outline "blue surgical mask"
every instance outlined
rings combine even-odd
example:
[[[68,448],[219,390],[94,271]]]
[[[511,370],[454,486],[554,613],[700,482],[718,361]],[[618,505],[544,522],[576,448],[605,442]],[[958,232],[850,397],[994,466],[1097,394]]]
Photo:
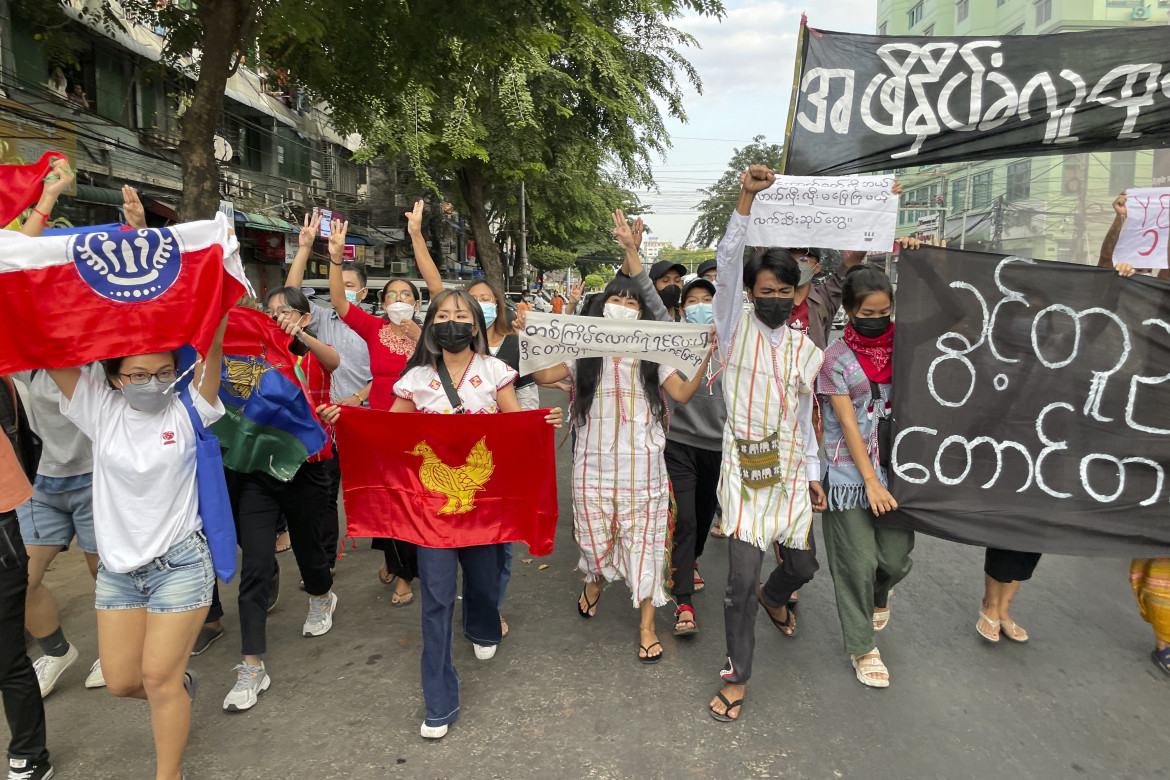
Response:
[[[497,305],[493,302],[479,302],[482,310],[486,325],[490,327],[497,318]]]
[[[352,305],[358,304],[357,291],[347,289],[345,292],[345,296],[348,302]]]
[[[696,324],[713,324],[713,305],[710,303],[695,303],[685,308],[685,318],[686,322]]]

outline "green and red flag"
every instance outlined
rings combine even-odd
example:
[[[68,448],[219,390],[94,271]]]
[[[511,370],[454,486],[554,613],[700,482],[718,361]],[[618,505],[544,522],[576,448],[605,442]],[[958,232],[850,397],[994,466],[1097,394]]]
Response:
[[[348,537],[388,537],[438,549],[508,542],[526,542],[535,556],[552,553],[558,512],[553,428],[545,420],[547,411],[462,415],[400,413],[343,406],[336,432],[339,456],[346,464],[343,485]]]
[[[265,314],[255,309],[236,306],[230,312],[223,347],[223,361],[219,396],[227,413],[211,427],[219,438],[225,467],[240,473],[266,473],[282,481],[289,481],[309,456],[318,453],[327,443],[326,435],[296,376],[296,360],[289,350],[289,336]]]

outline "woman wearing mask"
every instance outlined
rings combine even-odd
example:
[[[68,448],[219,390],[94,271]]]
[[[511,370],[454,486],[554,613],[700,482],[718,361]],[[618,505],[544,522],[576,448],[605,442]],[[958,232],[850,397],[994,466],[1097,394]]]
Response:
[[[347,289],[343,275],[345,239],[349,223],[333,220],[329,241],[330,263],[329,275],[331,303],[345,324],[364,339],[368,348],[373,379],[369,387],[367,398],[370,408],[388,410],[394,401],[393,389],[414,350],[420,331],[413,318],[419,308],[419,297],[412,283],[405,280],[392,280],[385,285],[380,298],[387,316],[385,320],[364,311],[359,305],[358,291]],[[379,575],[383,582],[396,585],[391,600],[392,606],[405,606],[413,601],[412,581],[417,577],[417,556],[414,544],[391,539],[374,539],[373,547],[383,551],[386,560]]]
[[[670,505],[664,456],[666,408],[662,391],[679,403],[688,403],[702,382],[711,357],[709,351],[692,380],[684,381],[673,368],[627,358],[587,358],[533,373],[538,383],[549,384],[571,377],[576,388],[572,409],[572,424],[576,432],[573,472],[574,534],[581,551],[579,567],[586,575],[577,610],[583,618],[593,618],[604,581],[624,579],[630,588],[633,604],[641,613],[638,659],[645,664],[658,663],[663,652],[654,627],[655,608],[666,604],[667,561]],[[602,317],[626,322],[651,317],[641,295],[629,277],[617,277],[605,287]]]
[[[420,733],[426,738],[442,738],[460,713],[459,680],[451,658],[453,616],[459,567],[463,573],[463,628],[465,637],[473,643],[476,657],[483,661],[493,657],[501,637],[497,605],[500,574],[505,549],[502,543],[459,548],[418,547],[423,629],[422,682],[427,714]],[[512,386],[517,372],[487,353],[486,325],[479,302],[462,290],[444,290],[433,298],[424,323],[418,347],[395,390],[397,398],[390,411],[398,413],[473,414],[521,411]],[[454,409],[443,385],[443,373],[455,388],[460,404]],[[546,420],[559,427],[562,415],[560,409],[552,410]],[[337,407],[322,407],[327,420],[334,421],[339,411]]]
[[[715,379],[718,370],[712,361],[695,395],[687,405],[667,400],[670,423],[664,455],[677,512],[672,540],[673,596],[676,603],[674,634],[678,637],[698,633],[699,628],[692,600],[694,593],[706,586],[698,572],[698,560],[704,549],[718,505],[718,489],[722,460],[723,432],[726,416],[722,382]],[[629,227],[622,210],[613,213],[615,235],[625,251],[623,270],[638,287],[654,319],[670,323],[674,318],[655,284],[643,270],[638,251],[642,226],[638,219]],[[716,290],[714,283],[700,276],[683,288],[680,298],[684,320],[688,323],[710,325],[714,323],[713,302]]]
[[[879,421],[889,415],[892,386],[893,290],[888,277],[878,268],[862,264],[851,269],[845,279],[841,298],[848,320],[843,337],[828,348],[817,383],[823,417],[828,509],[823,516],[824,538],[845,644],[858,680],[869,687],[888,688],[890,677],[874,641],[875,632],[883,630],[890,620],[889,591],[911,571],[914,532],[875,523],[876,517],[898,508],[889,492],[887,471],[880,458]]]
[[[466,292],[479,303],[486,325],[487,344],[490,355],[503,361],[515,371],[519,372],[519,339],[508,320],[508,313],[503,292],[492,282],[484,280],[472,283],[466,287]],[[425,281],[432,300],[445,290],[440,273],[429,252],[422,234],[423,200],[418,200],[411,212],[406,213],[409,234],[411,237],[416,266]],[[514,385],[515,394],[522,410],[529,411],[539,408],[539,391],[531,375],[518,377]],[[513,552],[511,544],[506,544],[504,565],[501,576],[498,608],[502,610],[507,586],[510,580]],[[501,628],[503,637],[508,634],[508,625],[501,614]]]
[[[116,695],[149,700],[159,780],[177,780],[188,736],[195,680],[185,665],[210,604],[215,575],[208,545],[202,529],[196,485],[196,435],[183,400],[171,391],[176,378],[176,352],[162,352],[103,360],[109,384],[104,385],[78,368],[48,370],[62,393],[62,411],[93,441],[93,502],[96,540],[100,556],[96,592],[99,652],[108,689]],[[227,319],[225,315],[202,362],[196,366],[191,386],[182,390],[206,426],[223,416],[217,371],[206,372],[205,366],[219,367]]]
[[[235,668],[236,682],[223,701],[223,709],[232,713],[251,709],[261,695],[272,683],[262,657],[266,652],[266,623],[271,585],[277,569],[275,548],[271,542],[281,517],[287,518],[293,552],[309,598],[309,611],[301,632],[307,637],[321,636],[331,629],[338,598],[332,589],[332,561],[321,541],[325,530],[321,522],[328,514],[333,448],[331,428],[326,424],[327,441],[323,449],[304,462],[290,481],[280,481],[267,474],[229,472],[238,540],[242,553],[238,599],[243,659]],[[311,318],[309,302],[297,288],[277,288],[269,292],[264,303],[268,314],[292,340],[290,350],[296,358],[294,370],[312,409],[330,402],[330,374],[339,364],[338,351],[319,340],[307,329]]]

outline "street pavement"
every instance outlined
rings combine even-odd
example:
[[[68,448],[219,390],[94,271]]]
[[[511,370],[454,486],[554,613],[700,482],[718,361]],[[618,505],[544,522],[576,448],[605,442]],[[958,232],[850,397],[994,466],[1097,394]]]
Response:
[[[984,643],[974,631],[982,590],[982,550],[919,535],[912,574],[894,591],[890,626],[877,637],[893,681],[889,690],[867,689],[856,681],[843,645],[826,561],[803,595],[797,637],[786,638],[759,614],[755,671],[739,723],[719,724],[706,714],[724,658],[721,594],[727,567],[727,541],[711,537],[700,565],[708,587],[695,598],[701,634],[680,640],[671,636],[672,608],[658,610],[664,661],[648,667],[636,659],[638,618],[625,585],[617,582],[603,593],[596,618],[585,622],[575,612],[580,579],[571,531],[570,451],[561,441],[557,464],[561,515],[554,554],[536,559],[518,544],[505,613],[511,629],[494,660],[476,662],[470,643],[457,632],[453,654],[462,679],[462,714],[445,739],[432,742],[418,736],[424,710],[419,680],[419,605],[391,608],[391,589],[377,580],[381,555],[363,543],[340,560],[336,588],[340,600],[332,632],[318,639],[299,636],[307,608],[292,555],[281,555],[283,593],[268,623],[270,689],[251,712],[229,714],[220,709],[241,656],[234,585],[223,589],[227,635],[190,664],[201,679],[185,766],[188,780],[251,778],[843,778],[1166,778],[1170,762],[1170,679],[1151,663],[1152,631],[1140,619],[1127,582],[1128,561],[1047,556],[1021,591],[1012,614],[1033,636],[1027,645]],[[60,556],[47,578],[60,604],[65,630],[82,654],[46,701],[50,748],[59,778],[153,778],[148,706],[82,687],[97,648],[91,584],[79,553]],[[545,403],[566,403],[566,395],[548,390]]]

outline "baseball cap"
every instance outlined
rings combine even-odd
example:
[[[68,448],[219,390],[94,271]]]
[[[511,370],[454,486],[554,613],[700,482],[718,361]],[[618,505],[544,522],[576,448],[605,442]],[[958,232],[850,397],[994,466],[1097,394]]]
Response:
[[[701,263],[698,267],[696,272],[698,276],[702,277],[707,272],[713,270],[717,270],[717,261],[713,258]]]
[[[684,265],[677,263],[673,263],[667,260],[662,260],[653,264],[649,272],[649,277],[653,282],[665,275],[669,270],[676,270],[680,277],[685,276],[688,272]]]

